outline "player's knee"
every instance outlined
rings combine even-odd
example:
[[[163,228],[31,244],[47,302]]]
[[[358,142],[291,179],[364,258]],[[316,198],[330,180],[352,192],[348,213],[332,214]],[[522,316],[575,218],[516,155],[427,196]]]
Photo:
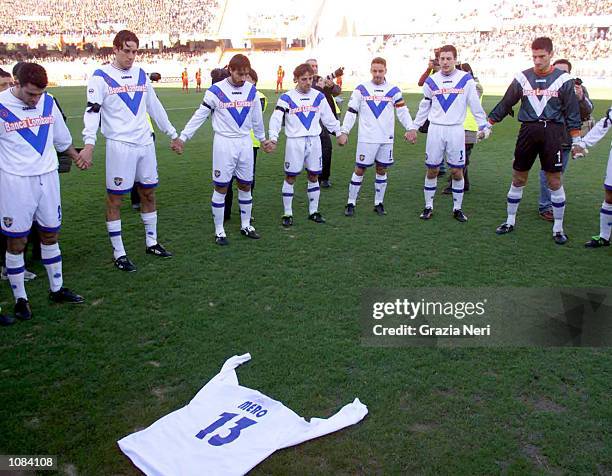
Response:
[[[7,243],[6,250],[11,254],[19,254],[24,252],[26,245],[27,241],[27,237],[13,238],[7,236]]]
[[[311,183],[318,182],[318,175],[308,173],[308,181],[313,182]]]
[[[228,187],[227,186],[223,186],[223,187],[215,185],[214,188],[214,190],[218,193],[225,195],[227,193],[228,189]]]
[[[42,243],[46,245],[52,245],[57,243],[58,241],[58,233],[52,232],[42,232],[41,230],[40,234],[40,238]]]
[[[120,209],[123,197],[122,195],[109,193],[108,195],[107,193],[107,207],[110,209]]]
[[[610,190],[606,190],[605,193],[605,202],[609,204],[612,204],[612,191]]]
[[[376,173],[379,175],[386,175],[386,167],[382,166],[376,166]]]
[[[289,176],[288,174],[285,178],[285,180],[288,184],[293,185],[295,183],[296,179],[296,177],[294,176]]]
[[[153,188],[144,188],[139,186],[138,188],[138,192],[140,196],[142,202],[149,203],[153,202],[155,199],[155,189]]]
[[[437,168],[428,168],[427,170],[427,174],[426,174],[428,179],[432,179],[437,178],[439,172],[439,168],[435,167]]]
[[[249,192],[251,189],[251,184],[243,183],[238,182],[237,185],[238,189],[244,192]]]
[[[450,173],[451,171],[451,175],[454,180],[461,180],[463,177],[463,169],[459,168],[451,168]]]
[[[358,176],[363,176],[365,172],[366,169],[361,167],[356,166],[355,169],[355,174]]]
[[[558,190],[561,186],[561,180],[559,176],[554,176],[548,175],[547,177],[547,181],[549,189],[555,191],[553,190]]]

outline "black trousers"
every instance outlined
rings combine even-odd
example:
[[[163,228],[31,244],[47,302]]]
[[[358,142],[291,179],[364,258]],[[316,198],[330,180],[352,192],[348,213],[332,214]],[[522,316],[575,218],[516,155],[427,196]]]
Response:
[[[233,193],[233,187],[234,177],[233,177],[229,184],[225,199],[224,220],[228,220],[231,216],[231,212],[232,208],[234,194]],[[258,147],[253,147],[253,181],[251,185],[251,192],[253,192],[255,187],[255,177],[256,163],[257,153],[259,149]]]
[[[329,132],[322,126],[322,131],[320,135],[322,154],[322,172],[319,177],[319,181],[325,181],[329,180],[331,172],[332,150],[332,143]]]

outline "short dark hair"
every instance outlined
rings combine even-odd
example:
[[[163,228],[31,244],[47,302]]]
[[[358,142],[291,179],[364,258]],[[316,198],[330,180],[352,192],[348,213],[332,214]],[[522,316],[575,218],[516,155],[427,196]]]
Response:
[[[243,69],[250,70],[251,68],[250,62],[248,58],[244,55],[240,54],[235,54],[230,60],[228,66],[229,72]]]
[[[469,73],[470,75],[474,76],[473,70],[472,69],[469,63],[463,63],[460,65],[460,69],[465,72]]]
[[[138,48],[139,44],[139,40],[135,33],[128,30],[120,30],[116,35],[113,40],[113,46],[118,50],[122,49],[126,42],[135,42]]]
[[[0,77],[11,77],[12,75],[6,71],[0,68]]]
[[[211,83],[214,84],[225,79],[230,76],[228,69],[226,68],[216,68],[211,71],[210,76],[211,74]]]
[[[294,79],[297,79],[305,74],[310,74],[314,75],[314,71],[312,67],[312,66],[307,63],[304,63],[299,65],[294,69],[293,73]]]
[[[45,89],[48,84],[48,80],[46,70],[41,66],[35,63],[24,62],[20,66],[18,70],[17,76],[20,86],[24,86],[27,84],[31,84],[41,89]]]
[[[371,65],[376,64],[382,64],[386,69],[386,61],[384,58],[380,57],[376,57],[371,61]]]
[[[252,80],[256,83],[258,82],[258,76],[255,70],[251,68],[249,74]]]
[[[18,61],[14,66],[12,70],[12,74],[14,78],[16,78],[19,70],[20,68],[24,63],[23,61]]]
[[[440,54],[444,52],[451,52],[455,60],[457,57],[457,49],[452,45],[443,45],[439,50],[439,52]]]
[[[572,65],[570,61],[566,59],[557,59],[553,64],[553,66],[555,66],[559,64],[566,64],[570,73],[572,69]]]
[[[538,37],[532,42],[531,47],[532,50],[542,49],[545,50],[549,53],[553,51],[553,44],[551,39],[547,37]]]

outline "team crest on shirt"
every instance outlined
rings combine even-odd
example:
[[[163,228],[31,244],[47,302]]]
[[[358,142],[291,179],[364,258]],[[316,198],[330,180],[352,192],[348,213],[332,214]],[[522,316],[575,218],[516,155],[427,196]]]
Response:
[[[6,228],[10,228],[12,226],[13,222],[13,218],[11,217],[3,217],[3,222]]]
[[[217,178],[219,178],[221,174],[220,170],[214,170],[214,176]]]
[[[359,159],[360,161],[364,161],[365,159],[365,155],[361,154],[360,156],[359,154]]]
[[[290,162],[285,162],[285,169],[289,169],[290,167]]]
[[[114,183],[116,186],[120,186],[122,184],[123,180],[123,178],[121,177],[114,177]]]
[[[4,120],[7,116],[8,118],[9,111],[7,110],[0,110],[0,118],[1,116]]]

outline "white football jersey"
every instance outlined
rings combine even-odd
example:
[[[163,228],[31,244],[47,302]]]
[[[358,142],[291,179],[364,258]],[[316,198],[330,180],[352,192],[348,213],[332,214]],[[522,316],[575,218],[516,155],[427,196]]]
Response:
[[[212,113],[212,126],[215,133],[227,137],[241,137],[250,135],[251,128],[256,138],[261,141],[265,140],[265,134],[261,102],[257,95],[256,87],[247,81],[241,86],[234,86],[227,78],[214,84],[205,92],[203,101],[184,128],[180,136],[181,140],[186,141],[192,138],[196,131]]]
[[[342,127],[342,133],[349,134],[358,115],[359,119],[358,142],[373,143],[393,143],[395,124],[395,109],[398,118],[405,130],[410,130],[415,128],[399,88],[385,81],[380,86],[370,81],[357,86],[350,98]]]
[[[175,128],[173,127],[146,74],[140,67],[134,66],[127,70],[122,70],[110,64],[105,65],[94,71],[87,85],[87,107],[84,117],[84,125],[83,136],[85,144],[95,144],[97,131],[101,121],[101,130],[104,138],[136,145],[147,145],[153,143],[152,131],[147,118],[147,113],[155,121],[161,131],[173,139],[177,136]]]
[[[447,77],[440,71],[428,77],[423,86],[423,92],[424,96],[420,103],[414,123],[417,128],[422,126],[428,118],[432,124],[445,125],[459,125],[464,123],[468,105],[480,129],[488,124],[486,115],[482,107],[476,88],[475,82],[469,73],[456,69]]]
[[[119,446],[138,468],[148,475],[218,476],[243,475],[275,451],[339,430],[362,420],[367,413],[367,407],[356,399],[328,419],[311,418],[310,423],[279,402],[255,390],[240,386],[234,369],[251,358],[249,353],[227,359],[219,373],[204,386],[188,405],[162,418],[144,430],[132,434],[118,441]]]
[[[612,127],[612,107],[610,107],[603,118],[598,121],[595,125],[581,140],[586,147],[591,147],[598,143],[607,133]]]
[[[269,132],[271,140],[277,141],[282,125],[283,115],[285,119],[285,135],[290,138],[296,137],[319,136],[321,132],[320,120],[330,132],[335,134],[340,132],[340,123],[335,117],[323,93],[312,87],[306,94],[295,89],[288,91],[280,96],[275,109],[270,119]]]
[[[72,138],[61,114],[52,96],[48,93],[43,94],[35,107],[30,107],[14,95],[11,88],[0,93],[0,169],[8,173],[21,176],[42,175],[57,169],[58,165],[56,149],[61,152],[67,150],[72,143]]]

